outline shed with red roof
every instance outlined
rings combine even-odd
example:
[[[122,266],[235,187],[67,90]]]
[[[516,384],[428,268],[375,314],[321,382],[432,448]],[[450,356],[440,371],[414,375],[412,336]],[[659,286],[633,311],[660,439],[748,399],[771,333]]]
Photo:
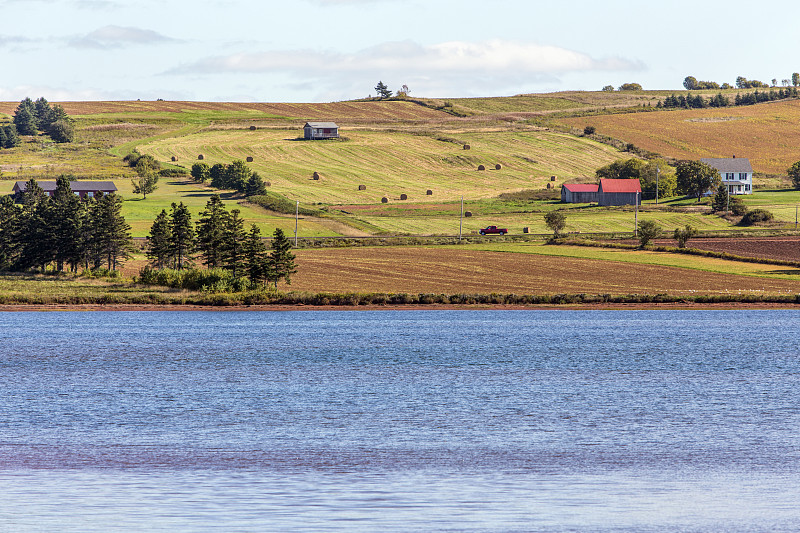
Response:
[[[592,203],[598,201],[598,184],[563,184],[561,190],[561,201],[567,203]]]
[[[600,179],[600,183],[598,189],[598,204],[602,206],[637,205],[641,204],[641,187],[638,179]]]

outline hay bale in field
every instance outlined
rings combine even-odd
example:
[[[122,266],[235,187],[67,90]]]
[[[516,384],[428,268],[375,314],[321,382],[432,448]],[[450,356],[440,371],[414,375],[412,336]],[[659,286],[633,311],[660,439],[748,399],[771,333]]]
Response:
[[[312,179],[315,180],[319,180],[320,178],[320,177],[319,173],[315,171],[312,176]]]
[[[366,186],[362,184],[358,186],[358,190],[361,191],[366,190]]]
[[[465,211],[464,214],[465,217],[472,217],[472,212],[470,211]]]
[[[487,168],[482,164],[478,166],[478,170],[481,171],[483,171]]]
[[[426,195],[429,195],[427,196],[433,195],[433,191],[429,189],[429,190],[426,191]]]
[[[552,182],[556,181],[556,176],[551,176],[550,181]]]
[[[501,170],[502,169],[502,165],[498,163],[498,164],[495,165],[495,169],[497,170]]]
[[[172,156],[171,159],[172,162],[174,162],[178,161],[178,158],[176,156]]]
[[[248,156],[246,159],[246,162],[250,163],[254,160],[252,156]]]
[[[547,184],[546,188],[549,189],[551,189],[552,186],[551,183],[547,183]]]
[[[388,198],[386,197],[382,197],[381,200],[382,203],[388,203]]]
[[[400,200],[407,200],[408,197],[407,194],[404,193],[400,195]]]
[[[527,234],[528,232],[529,234],[529,227],[523,227],[523,233]]]
[[[203,154],[199,154],[197,158],[198,160],[202,160],[204,159],[204,155]]]
[[[251,132],[252,131],[256,130],[256,126],[252,125],[250,127]]]
[[[265,186],[269,187],[271,186],[271,182],[267,181],[265,182]]]
[[[472,147],[468,144],[464,144],[466,145],[463,145],[463,150],[470,150],[471,148]]]

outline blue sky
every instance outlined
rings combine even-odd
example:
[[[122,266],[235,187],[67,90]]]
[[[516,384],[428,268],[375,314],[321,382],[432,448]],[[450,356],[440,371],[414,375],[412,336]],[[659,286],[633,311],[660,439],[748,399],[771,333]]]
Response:
[[[767,82],[788,78],[800,69],[800,32],[796,29],[800,2],[777,0],[761,5],[750,2],[668,1],[637,3],[628,1],[416,0],[288,0],[283,2],[239,0],[137,0],[0,0],[0,101],[43,96],[51,101],[155,99],[217,101],[322,102],[359,98],[372,94],[379,79],[395,90],[406,83],[414,96],[437,97],[494,96],[565,90],[598,90],[603,86],[637,81],[647,89],[680,89],[684,76],[733,84],[738,75]]]

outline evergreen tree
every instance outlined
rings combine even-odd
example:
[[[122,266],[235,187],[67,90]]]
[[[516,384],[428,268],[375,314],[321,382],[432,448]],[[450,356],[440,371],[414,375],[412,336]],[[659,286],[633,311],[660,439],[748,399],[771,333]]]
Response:
[[[29,98],[25,98],[17,107],[13,121],[19,134],[24,135],[36,135],[37,133],[38,125],[36,119],[36,111],[34,102]]]
[[[724,184],[720,184],[717,189],[717,191],[712,201],[712,212],[716,212],[727,211],[729,204],[729,200],[728,187]]]
[[[228,189],[227,182],[225,181],[226,175],[226,166],[220,163],[215,164],[209,169],[210,185],[215,188],[220,189]]]
[[[147,174],[131,180],[133,194],[142,194],[144,199],[146,199],[147,194],[154,192],[157,188],[158,176],[157,174]]]
[[[147,238],[147,244],[145,253],[151,264],[157,268],[165,268],[171,265],[172,261],[172,235],[171,222],[167,214],[166,210],[163,209],[154,221],[151,227],[150,233]]]
[[[81,220],[79,210],[80,200],[71,189],[69,176],[61,175],[56,182],[56,188],[52,201],[52,208],[50,212],[49,225],[53,242],[52,246],[57,270],[63,272],[65,263],[76,266],[80,258],[80,230]]]
[[[25,270],[39,266],[44,271],[46,264],[52,259],[49,250],[50,245],[48,237],[49,232],[47,226],[49,197],[32,177],[26,184],[25,191],[21,194],[20,201],[22,205],[22,210],[18,227],[17,241],[20,248],[15,269]]]
[[[248,182],[251,178],[252,172],[243,160],[234,160],[231,164],[227,166],[224,172],[225,175],[224,180],[226,188],[234,189],[240,192],[244,192]]]
[[[113,192],[99,199],[96,205],[98,228],[97,238],[99,246],[105,256],[108,269],[115,270],[124,260],[129,258],[132,247],[132,241],[130,233],[131,227],[125,220],[121,213],[122,207],[122,198]]]
[[[237,209],[233,209],[227,218],[223,246],[224,268],[232,272],[234,278],[242,276],[245,271],[246,258],[245,249],[246,234],[244,228],[244,222],[240,216],[240,211]]]
[[[191,261],[191,254],[195,246],[195,233],[191,223],[191,215],[187,207],[182,202],[179,204],[172,203],[172,209],[170,214],[171,222],[172,241],[171,254],[174,258],[176,268],[181,269]]]
[[[267,249],[262,239],[260,229],[254,224],[252,224],[245,243],[244,249],[246,273],[253,284],[267,281],[268,265],[268,260]]]
[[[44,97],[41,97],[34,102],[33,111],[38,128],[45,131],[49,130],[51,124],[55,121],[55,117],[53,111],[48,102]]]
[[[268,259],[267,279],[274,284],[275,290],[277,290],[277,284],[279,280],[284,279],[290,285],[290,276],[297,271],[294,254],[290,251],[292,247],[291,243],[286,237],[280,228],[275,229],[271,246],[271,252]]]
[[[71,121],[60,119],[50,124],[47,130],[48,135],[50,136],[52,140],[58,143],[66,143],[73,142],[75,138],[75,131]]]
[[[267,194],[266,185],[264,181],[257,172],[253,172],[251,176],[246,185],[245,194],[247,197]]]
[[[4,126],[0,126],[0,148],[6,148],[7,138],[6,132],[6,128]]]
[[[223,258],[229,215],[219,195],[215,193],[208,201],[204,210],[200,214],[200,218],[197,222],[197,244],[196,248],[200,255],[203,263],[209,268],[223,266]]]
[[[375,88],[377,95],[382,99],[387,98],[392,96],[393,90],[388,89],[387,85],[380,81],[379,81]]]
[[[5,195],[0,198],[0,271],[7,271],[12,269],[15,264],[19,247],[17,228],[20,221],[20,210],[14,203],[12,196]]]

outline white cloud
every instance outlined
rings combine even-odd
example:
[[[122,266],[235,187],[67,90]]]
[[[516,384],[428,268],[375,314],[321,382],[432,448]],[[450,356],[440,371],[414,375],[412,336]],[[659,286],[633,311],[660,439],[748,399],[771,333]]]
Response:
[[[117,48],[128,45],[142,45],[159,44],[176,41],[154,31],[132,27],[126,27],[113,25],[109,25],[100,28],[84,36],[71,40],[69,46],[80,48],[96,48],[100,49]]]
[[[403,72],[412,75],[434,75],[466,73],[500,75],[551,74],[579,71],[641,70],[641,63],[619,58],[593,58],[586,54],[554,46],[498,40],[477,43],[454,41],[425,46],[409,41],[385,43],[350,54],[328,51],[297,50],[293,51],[271,51],[255,53],[243,53],[206,58],[195,63],[175,68],[168,73],[174,74],[257,73],[280,71],[303,75],[347,72],[361,73]]]

